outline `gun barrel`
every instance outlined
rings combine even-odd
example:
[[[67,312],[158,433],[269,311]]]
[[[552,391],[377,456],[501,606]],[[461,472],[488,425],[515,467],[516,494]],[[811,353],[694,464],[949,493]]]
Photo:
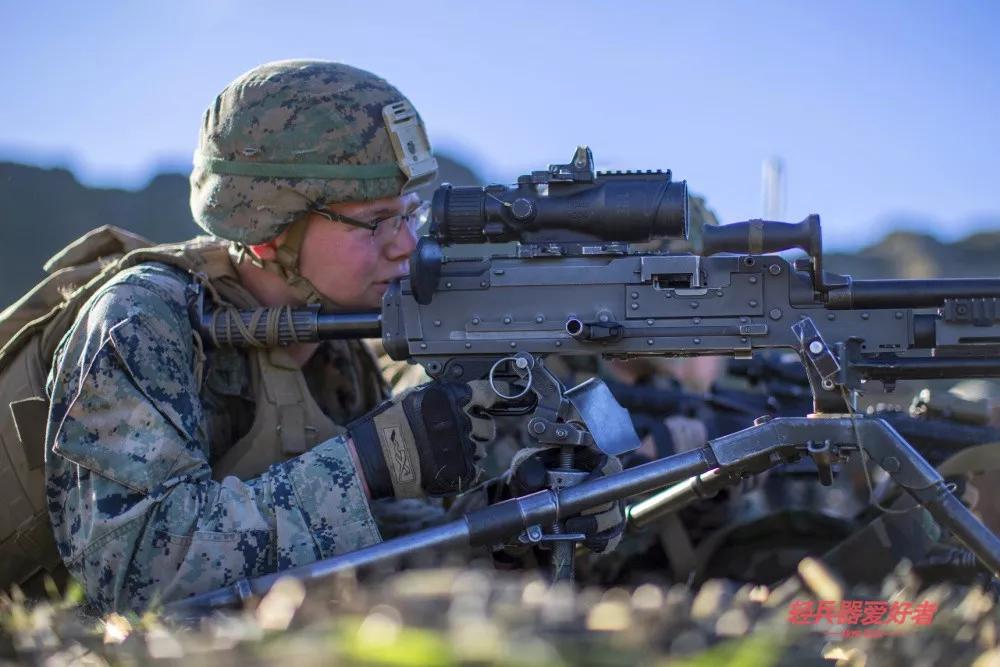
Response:
[[[377,311],[349,313],[321,313],[315,308],[268,307],[255,310],[234,310],[218,309],[204,314],[200,323],[200,331],[205,338],[215,346],[276,346],[335,339],[372,338],[381,336],[381,313]]]
[[[377,338],[382,335],[381,322],[381,313],[377,311],[367,312],[323,314],[318,314],[317,327],[319,340],[358,338]]]
[[[946,299],[973,298],[1000,298],[1000,278],[964,279],[910,279],[854,280],[842,287],[834,287],[828,292],[826,306],[832,309],[873,308],[913,308],[936,307],[943,305]]]
[[[1000,377],[1000,359],[989,356],[951,357],[930,357],[864,359],[852,362],[851,367],[865,379],[874,380],[938,379],[983,378]]]

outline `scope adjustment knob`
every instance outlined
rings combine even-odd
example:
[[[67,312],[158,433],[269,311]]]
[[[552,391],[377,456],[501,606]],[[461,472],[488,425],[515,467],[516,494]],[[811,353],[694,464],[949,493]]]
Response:
[[[520,221],[524,221],[532,218],[535,214],[535,203],[529,199],[520,196],[519,198],[515,199],[511,206],[511,213],[514,218]]]

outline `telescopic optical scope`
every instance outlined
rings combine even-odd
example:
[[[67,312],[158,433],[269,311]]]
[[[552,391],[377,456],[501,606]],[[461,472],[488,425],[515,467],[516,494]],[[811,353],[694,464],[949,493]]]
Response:
[[[580,145],[571,162],[519,177],[517,185],[461,186],[444,185],[435,191],[432,202],[429,235],[442,245],[515,242],[524,244],[610,242],[639,243],[657,239],[686,239],[688,230],[687,182],[672,182],[670,171],[595,172],[591,149]]]

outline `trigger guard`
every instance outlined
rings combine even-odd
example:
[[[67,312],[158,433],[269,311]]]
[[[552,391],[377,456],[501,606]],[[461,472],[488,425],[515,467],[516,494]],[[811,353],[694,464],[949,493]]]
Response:
[[[531,389],[533,378],[531,366],[526,366],[527,378],[527,382],[523,390],[516,394],[510,395],[506,395],[497,388],[495,381],[495,373],[499,365],[507,361],[516,361],[517,357],[509,356],[497,360],[492,366],[488,375],[488,379],[490,387],[498,397],[504,400],[512,401],[520,398],[526,395]]]

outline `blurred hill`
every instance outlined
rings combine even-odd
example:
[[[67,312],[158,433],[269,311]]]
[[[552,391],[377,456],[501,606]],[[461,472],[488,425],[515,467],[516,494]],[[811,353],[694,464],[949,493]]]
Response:
[[[996,230],[976,233],[954,242],[946,243],[928,234],[903,231],[891,231],[880,242],[851,253],[828,253],[826,265],[832,271],[849,274],[856,278],[881,278],[888,277],[911,278],[954,277],[987,277],[1000,276],[1000,263],[997,258],[1000,251],[1000,219],[989,226]]]
[[[13,302],[43,277],[41,266],[55,252],[87,231],[102,224],[112,224],[131,230],[157,242],[176,241],[196,235],[200,231],[192,221],[188,206],[188,184],[186,174],[162,174],[153,178],[145,188],[137,191],[85,187],[66,169],[46,169],[9,162],[0,162],[0,227],[3,241],[0,252],[3,279],[0,283],[0,310]],[[993,226],[996,232],[981,232],[952,243],[945,243],[927,234],[901,231],[892,231],[880,242],[853,252],[827,253],[826,268],[836,272],[847,273],[857,278],[900,277],[907,278],[989,276],[1000,275],[996,259],[1000,250],[1000,222],[999,218]],[[440,166],[439,181],[461,185],[480,184],[482,180],[473,169],[454,157],[438,154]],[[888,229],[905,225],[927,227],[927,221],[896,219],[885,224]],[[428,198],[435,184],[423,190],[422,195]]]
[[[43,278],[42,264],[57,251],[92,228],[106,223],[128,229],[157,242],[179,241],[202,232],[192,220],[188,204],[189,189],[187,176],[179,174],[159,174],[139,191],[85,187],[66,169],[46,169],[9,162],[0,162],[0,267],[0,310],[12,303]],[[470,167],[447,155],[439,155],[439,182],[467,185],[478,184],[481,179]],[[429,197],[436,183],[421,191],[422,196]]]

